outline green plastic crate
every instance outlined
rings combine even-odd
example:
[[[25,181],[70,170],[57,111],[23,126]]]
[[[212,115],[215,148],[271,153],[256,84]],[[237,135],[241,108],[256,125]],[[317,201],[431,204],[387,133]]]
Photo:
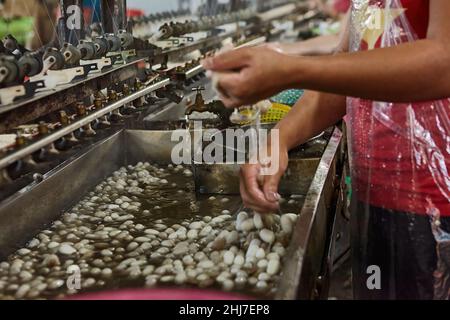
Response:
[[[4,19],[0,17],[0,40],[4,37],[9,34],[11,34],[17,39],[20,44],[25,46],[30,39],[34,34],[34,27],[33,29],[34,19],[31,17],[24,17],[20,18],[17,18],[9,20]]]

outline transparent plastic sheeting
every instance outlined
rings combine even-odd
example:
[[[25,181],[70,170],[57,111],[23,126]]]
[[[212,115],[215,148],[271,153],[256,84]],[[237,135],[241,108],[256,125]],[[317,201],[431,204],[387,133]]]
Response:
[[[352,175],[354,194],[353,230],[354,238],[354,282],[356,298],[377,299],[449,299],[450,295],[450,135],[450,99],[417,103],[388,103],[349,98],[348,103]],[[388,0],[384,1],[354,0],[352,5],[350,51],[358,51],[389,47],[418,40],[419,36],[414,32],[405,9],[413,2],[421,2],[426,9],[429,1],[413,0]],[[381,279],[369,278],[368,270],[379,270]],[[386,82],[379,86],[389,86]],[[422,10],[421,15],[428,14]]]

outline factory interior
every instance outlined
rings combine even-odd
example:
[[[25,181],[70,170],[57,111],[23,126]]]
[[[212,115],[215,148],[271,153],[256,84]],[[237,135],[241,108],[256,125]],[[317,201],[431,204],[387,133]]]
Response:
[[[450,92],[439,87],[422,94],[407,94],[396,81],[412,88],[435,81],[414,73],[434,66],[431,59],[408,53],[420,50],[426,55],[440,36],[423,34],[418,16],[438,15],[438,1],[367,0],[0,0],[0,300],[321,300],[450,299],[450,147]],[[404,73],[401,66],[385,67],[398,58],[382,58],[383,53],[405,55],[409,65],[425,65],[399,78],[393,72]],[[255,155],[271,143],[271,157],[281,148],[282,162],[260,156],[254,164]],[[292,136],[297,123],[297,139],[287,147],[277,145],[276,137]],[[272,180],[269,171],[276,161],[278,181],[272,194],[266,188]],[[251,86],[238,81],[246,73],[254,72]],[[330,112],[337,100],[348,112]],[[369,58],[381,65],[370,74]],[[306,109],[307,105],[328,105],[328,109]],[[443,83],[449,80],[444,71],[440,75]],[[310,66],[303,76],[300,65]],[[276,75],[277,62],[283,76]],[[260,171],[252,180],[253,168]],[[334,75],[337,81],[324,80]],[[447,64],[440,69],[450,71]]]

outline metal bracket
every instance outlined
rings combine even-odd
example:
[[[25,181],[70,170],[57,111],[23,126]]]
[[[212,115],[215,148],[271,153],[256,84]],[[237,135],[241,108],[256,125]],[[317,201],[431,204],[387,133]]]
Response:
[[[113,65],[119,64],[123,64],[126,62],[123,59],[122,52],[118,52],[120,51],[116,52],[108,52],[106,56],[106,57],[111,59]]]
[[[130,50],[123,51],[121,52],[122,56],[123,62],[126,63],[128,62],[130,58],[138,56],[137,55],[135,48]]]
[[[29,79],[33,82],[39,81],[43,81],[46,85],[42,88],[36,88],[39,89],[44,89],[38,91],[50,90],[55,88],[60,85],[68,84],[77,79],[86,76],[84,67],[76,67],[67,69],[59,70],[48,70],[46,75],[38,75]]]
[[[11,104],[20,99],[32,97],[38,89],[42,89],[46,87],[44,81],[36,81],[34,82],[26,82],[25,84],[6,88],[0,90],[0,105],[7,105]]]
[[[11,104],[17,99],[26,95],[26,91],[24,86],[22,85],[18,85],[20,86],[15,86],[2,89],[0,89],[0,104],[2,105],[6,105]]]
[[[98,68],[98,65],[96,64],[85,64],[87,65],[83,65],[84,71],[86,76],[87,75],[90,73],[94,73],[97,72]]]
[[[98,66],[94,69],[90,70],[91,74],[92,73],[102,72],[104,69],[112,66],[112,62],[111,58],[100,58],[102,59],[90,60],[81,60],[80,63],[81,66],[91,65],[95,65]]]

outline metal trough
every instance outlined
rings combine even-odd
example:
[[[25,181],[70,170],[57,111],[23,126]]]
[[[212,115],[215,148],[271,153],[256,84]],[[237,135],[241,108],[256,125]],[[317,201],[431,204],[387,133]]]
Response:
[[[30,240],[33,236],[57,219],[64,211],[69,209],[79,201],[93,187],[122,166],[144,161],[166,164],[170,163],[171,148],[177,143],[171,141],[172,131],[123,130],[97,144],[45,175],[42,182],[33,184],[17,193],[0,204],[0,261]],[[335,129],[324,149],[322,157],[303,157],[301,153],[291,162],[291,175],[282,183],[282,192],[289,194],[301,194],[305,196],[303,205],[297,209],[300,216],[288,252],[276,297],[278,299],[313,298],[317,287],[317,279],[320,278],[330,240],[326,236],[333,218],[330,213],[339,185],[336,175],[339,171],[342,139],[342,134],[339,129]],[[237,167],[216,165],[209,167],[199,168],[199,182],[212,190],[222,191],[228,188],[230,193],[237,194]]]

